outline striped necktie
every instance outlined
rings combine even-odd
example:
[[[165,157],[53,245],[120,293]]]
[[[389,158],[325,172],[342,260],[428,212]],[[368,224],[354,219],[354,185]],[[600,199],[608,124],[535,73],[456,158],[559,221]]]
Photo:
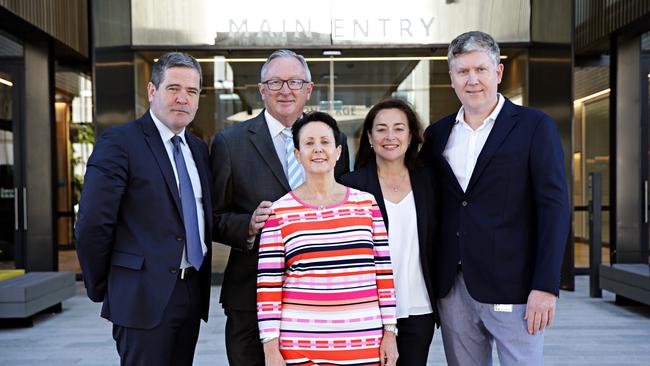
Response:
[[[301,184],[303,183],[304,179],[303,169],[296,159],[294,153],[294,145],[291,128],[286,128],[282,130],[282,133],[285,138],[285,157],[287,164],[287,176],[289,184],[292,190],[293,190]]]
[[[177,135],[171,138],[173,145],[173,156],[177,171],[179,182],[179,187],[181,204],[186,235],[186,256],[187,260],[196,270],[200,269],[203,259],[203,253],[200,239],[196,201],[190,178],[181,148],[182,139]]]

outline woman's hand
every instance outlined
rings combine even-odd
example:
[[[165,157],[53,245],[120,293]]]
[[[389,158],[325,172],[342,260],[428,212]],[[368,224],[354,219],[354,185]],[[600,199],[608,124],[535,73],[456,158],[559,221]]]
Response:
[[[265,359],[265,366],[286,366],[285,360],[283,358],[279,350],[279,341],[277,338],[263,344]]]
[[[399,357],[397,348],[396,339],[395,333],[387,331],[385,331],[383,335],[382,341],[380,347],[380,362],[381,366],[395,366],[398,358]]]

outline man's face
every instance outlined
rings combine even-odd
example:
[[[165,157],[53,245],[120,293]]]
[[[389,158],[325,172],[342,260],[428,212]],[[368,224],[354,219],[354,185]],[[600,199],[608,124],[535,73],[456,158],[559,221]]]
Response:
[[[313,83],[305,82],[300,90],[291,90],[287,83],[283,83],[282,88],[276,91],[270,90],[266,84],[261,83],[258,85],[265,107],[270,114],[284,125],[290,128],[303,112],[304,107],[311,94]],[[271,80],[285,80],[298,79],[305,80],[306,76],[303,66],[298,60],[292,57],[280,57],[272,60],[268,65],[264,81]]]
[[[178,132],[192,122],[198,108],[200,89],[200,77],[198,71],[194,69],[186,67],[173,67],[166,70],[163,79],[157,89],[153,83],[149,82],[148,87],[148,99],[150,103],[150,107],[156,117],[174,132]]]
[[[463,105],[466,113],[477,115],[489,114],[497,100],[497,89],[498,85],[501,81],[503,72],[503,64],[495,65],[493,61],[486,52],[480,51],[474,51],[458,56],[451,61],[450,68],[451,84],[454,89],[456,94]]]

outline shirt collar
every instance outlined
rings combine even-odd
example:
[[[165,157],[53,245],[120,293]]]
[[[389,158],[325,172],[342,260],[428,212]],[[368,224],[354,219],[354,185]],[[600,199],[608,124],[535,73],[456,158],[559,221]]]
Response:
[[[498,93],[498,101],[496,106],[489,116],[485,119],[481,125],[477,130],[482,128],[490,122],[495,122],[498,116],[505,103],[505,99],[502,94]],[[464,119],[464,106],[461,106],[456,116],[455,124],[467,124]]]
[[[275,118],[265,109],[264,112],[265,119],[270,132],[272,138],[274,138],[279,134],[286,128],[280,121]]]
[[[164,143],[171,140],[176,134],[157,118],[151,109],[149,111],[152,119],[154,122]],[[186,131],[184,127],[178,134],[185,145],[187,145],[184,132]]]

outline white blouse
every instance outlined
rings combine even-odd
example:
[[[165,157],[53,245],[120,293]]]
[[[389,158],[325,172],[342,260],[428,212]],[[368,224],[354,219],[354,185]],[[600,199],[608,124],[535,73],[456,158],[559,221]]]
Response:
[[[397,304],[397,318],[405,318],[410,316],[432,313],[432,308],[426,287],[420,261],[420,255],[417,225],[417,217],[414,197],[412,190],[397,204],[384,199],[389,223],[388,235],[391,260],[392,264]]]

